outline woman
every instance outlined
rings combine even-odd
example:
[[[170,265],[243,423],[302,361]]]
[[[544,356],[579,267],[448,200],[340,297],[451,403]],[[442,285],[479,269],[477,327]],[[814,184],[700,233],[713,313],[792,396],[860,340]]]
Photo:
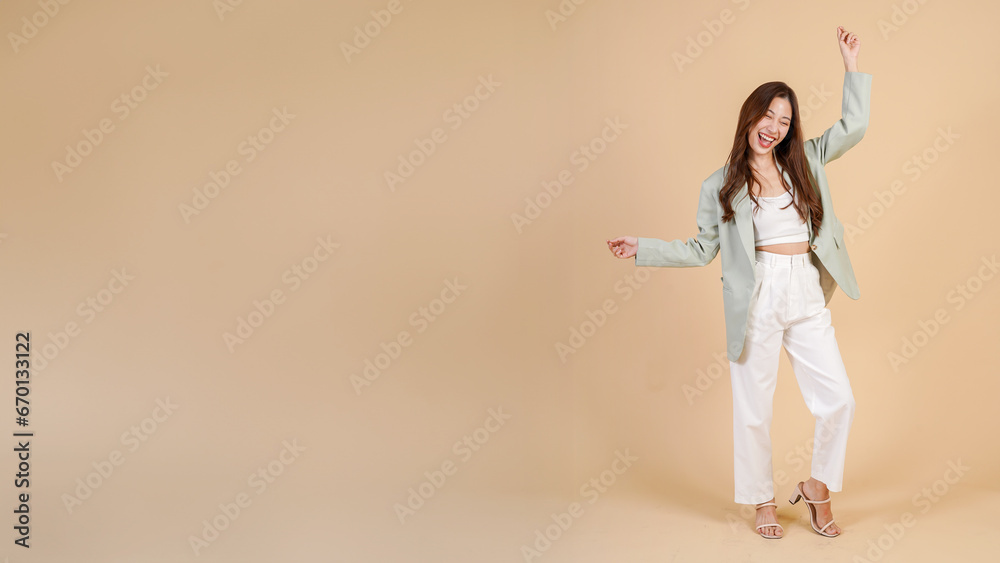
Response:
[[[780,348],[784,346],[807,405],[816,420],[810,478],[797,484],[789,502],[805,501],[814,531],[831,538],[841,533],[832,516],[829,493],[841,491],[847,437],[856,405],[826,306],[838,286],[853,300],[861,297],[843,239],[843,226],[835,216],[823,166],[842,155],[861,140],[868,125],[871,75],[858,71],[859,37],[838,26],[836,35],[845,66],[843,118],[818,137],[803,141],[796,93],[781,81],[758,86],[741,107],[734,144],[726,164],[703,183],[697,215],[698,237],[668,241],[627,236],[606,241],[614,256],[635,259],[636,266],[686,267],[707,265],[721,252],[727,341],[734,401],[734,451],[736,503],[757,505],[756,531],[765,538],[781,538],[784,530],[777,522],[772,473],[770,427]]]

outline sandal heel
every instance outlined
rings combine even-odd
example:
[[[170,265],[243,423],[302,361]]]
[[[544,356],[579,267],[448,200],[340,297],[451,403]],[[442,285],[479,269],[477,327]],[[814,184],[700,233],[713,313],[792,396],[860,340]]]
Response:
[[[826,528],[833,524],[834,520],[831,519],[827,524],[822,527],[818,527],[816,509],[812,505],[830,502],[831,496],[823,500],[810,500],[802,493],[803,482],[799,482],[796,486],[795,490],[789,499],[790,504],[796,504],[799,499],[803,500],[809,512],[810,522],[812,529],[817,533],[826,537],[836,537],[840,535],[840,531],[836,534],[831,534],[826,532]]]

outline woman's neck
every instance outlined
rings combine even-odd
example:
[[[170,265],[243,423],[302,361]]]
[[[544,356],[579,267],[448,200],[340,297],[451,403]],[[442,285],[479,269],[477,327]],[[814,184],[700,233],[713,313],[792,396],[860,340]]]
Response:
[[[749,163],[755,170],[762,172],[776,170],[777,166],[774,158],[773,151],[766,156],[761,156],[755,153],[752,154]]]

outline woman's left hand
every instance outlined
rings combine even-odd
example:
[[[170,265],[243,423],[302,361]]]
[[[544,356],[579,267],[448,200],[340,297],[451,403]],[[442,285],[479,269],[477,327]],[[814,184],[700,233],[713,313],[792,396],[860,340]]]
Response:
[[[848,70],[857,70],[857,60],[860,49],[860,38],[855,34],[847,31],[842,26],[838,26],[837,31],[839,47],[844,60],[845,66]]]

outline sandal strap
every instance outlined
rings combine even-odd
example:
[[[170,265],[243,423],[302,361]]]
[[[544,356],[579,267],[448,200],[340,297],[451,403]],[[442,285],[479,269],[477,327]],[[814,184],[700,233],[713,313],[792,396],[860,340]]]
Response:
[[[775,522],[776,523],[767,523],[756,526],[757,527],[755,529],[759,530],[760,528],[772,526],[777,527],[783,530],[783,527],[779,524]]]
[[[825,531],[827,527],[834,523],[834,519],[827,523],[827,524],[820,528],[820,531],[821,533]]]
[[[766,503],[762,504],[756,506],[757,509],[769,506],[773,506],[776,507],[778,506],[774,503]]]

